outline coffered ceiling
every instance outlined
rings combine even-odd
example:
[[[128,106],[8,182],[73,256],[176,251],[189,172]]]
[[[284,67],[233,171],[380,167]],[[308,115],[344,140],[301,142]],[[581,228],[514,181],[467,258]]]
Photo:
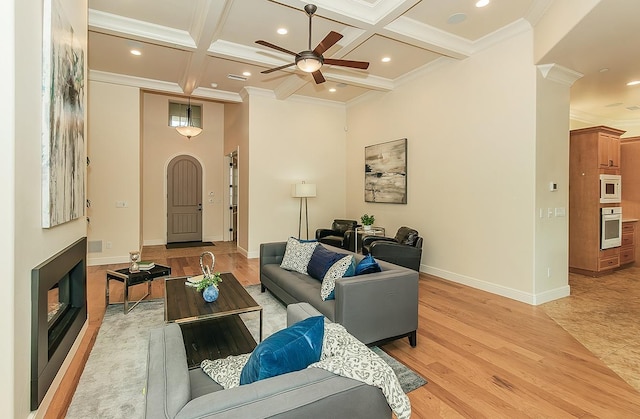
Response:
[[[327,82],[316,86],[311,76],[292,67],[266,75],[260,71],[293,62],[294,57],[254,43],[260,39],[295,52],[306,50],[308,41],[308,19],[303,9],[308,0],[89,0],[89,67],[93,80],[112,80],[144,88],[225,101],[239,101],[241,88],[248,86],[272,90],[280,100],[295,94],[346,103],[369,91],[389,91],[405,78],[444,59],[464,59],[510,33],[521,25],[535,25],[553,2],[562,0],[493,0],[483,8],[475,7],[475,0],[315,0],[318,10],[313,20],[312,48],[320,42],[329,31],[339,32],[344,37],[325,53],[325,57],[371,62],[367,71],[326,65],[321,68]],[[640,112],[626,109],[640,104],[640,86],[631,90],[625,84],[631,78],[640,79],[640,66],[633,61],[640,43],[634,33],[634,17],[640,16],[640,2],[633,0],[602,0],[592,13],[544,58],[545,63],[555,62],[585,75],[572,87],[572,111],[585,117],[606,118],[613,120],[640,120]],[[141,51],[139,57],[129,53],[133,48]],[[279,28],[287,28],[287,35],[277,34]]]

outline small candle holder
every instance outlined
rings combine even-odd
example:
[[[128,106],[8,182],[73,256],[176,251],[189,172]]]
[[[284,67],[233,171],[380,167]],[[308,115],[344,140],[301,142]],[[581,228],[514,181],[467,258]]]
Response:
[[[130,256],[130,265],[129,269],[130,273],[136,273],[140,272],[139,265],[138,263],[140,259],[140,252],[138,251],[131,251],[129,252]]]

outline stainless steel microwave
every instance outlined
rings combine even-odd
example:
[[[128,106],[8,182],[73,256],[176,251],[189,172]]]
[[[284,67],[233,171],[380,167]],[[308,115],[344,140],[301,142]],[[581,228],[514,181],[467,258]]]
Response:
[[[600,174],[600,203],[621,203],[621,175]]]

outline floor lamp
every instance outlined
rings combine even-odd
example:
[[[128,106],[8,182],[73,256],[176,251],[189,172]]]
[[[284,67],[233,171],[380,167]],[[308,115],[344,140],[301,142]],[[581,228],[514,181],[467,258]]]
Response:
[[[302,183],[292,185],[292,197],[301,199],[300,200],[299,229],[298,234],[298,238],[301,239],[302,212],[304,202],[305,213],[307,240],[309,237],[308,208],[307,198],[312,197],[316,197],[316,184],[308,184],[303,181]]]

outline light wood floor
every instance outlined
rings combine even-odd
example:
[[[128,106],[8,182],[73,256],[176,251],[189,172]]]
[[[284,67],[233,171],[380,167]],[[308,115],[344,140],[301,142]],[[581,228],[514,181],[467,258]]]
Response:
[[[419,327],[417,348],[411,348],[406,338],[383,346],[386,351],[424,376],[430,383],[409,394],[415,418],[568,418],[573,417],[640,418],[640,394],[566,330],[571,322],[571,310],[551,309],[562,311],[564,328],[546,314],[547,306],[534,307],[427,275],[421,273],[419,288]],[[88,281],[89,330],[47,414],[46,418],[63,418],[97,333],[105,308],[104,296],[105,270],[122,267],[127,265],[89,267]],[[212,250],[216,256],[215,271],[230,271],[245,285],[259,283],[258,260],[242,257],[230,243],[216,243]],[[172,266],[172,275],[187,275],[199,273],[198,258],[203,248],[181,249],[166,251],[162,245],[143,249],[143,258]],[[592,279],[572,276],[570,280],[573,290],[575,281],[581,305],[602,300]],[[574,314],[583,328],[589,328],[590,324],[585,311]],[[154,297],[162,297],[162,281],[154,281],[153,288]],[[115,298],[121,297],[121,284],[112,284],[111,295]],[[568,305],[575,304],[578,294],[565,299]],[[624,354],[624,345],[616,345],[616,353]],[[639,318],[636,304],[634,321]],[[618,296],[624,300],[625,292]]]

